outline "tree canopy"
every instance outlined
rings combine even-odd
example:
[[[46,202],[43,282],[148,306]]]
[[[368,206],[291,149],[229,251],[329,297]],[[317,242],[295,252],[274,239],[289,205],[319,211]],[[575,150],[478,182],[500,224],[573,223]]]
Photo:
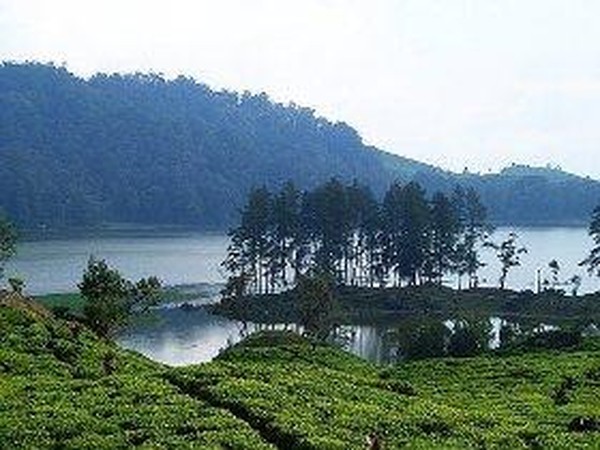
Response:
[[[452,274],[474,276],[480,266],[477,250],[487,236],[488,226],[485,217],[485,211],[474,192],[456,191],[453,199],[438,191],[430,198],[417,182],[391,184],[382,202],[378,202],[369,188],[356,182],[348,184],[333,179],[311,190],[302,192],[289,182],[278,192],[271,192],[264,187],[254,188],[242,210],[240,224],[230,231],[231,241],[226,260],[222,263],[230,276],[226,291],[227,295],[240,297],[246,294],[274,293],[295,285],[312,273],[326,274],[335,284],[354,286],[414,285],[426,282],[440,284],[445,277]]]
[[[515,232],[510,232],[506,238],[502,242],[498,243],[487,241],[485,245],[492,248],[496,251],[496,255],[501,265],[501,273],[499,280],[500,289],[505,289],[506,281],[510,268],[521,265],[521,255],[528,252],[526,248],[517,244],[518,236]]]
[[[113,336],[115,332],[128,323],[134,314],[145,311],[157,301],[160,288],[160,281],[155,277],[144,278],[135,283],[123,278],[119,271],[109,267],[106,261],[90,258],[79,287],[81,294],[85,299],[84,312],[86,322],[99,336],[107,338]]]
[[[4,264],[15,252],[17,235],[15,228],[11,222],[0,212],[0,279],[3,276]]]
[[[594,246],[585,260],[581,262],[581,265],[587,266],[588,272],[600,276],[600,205],[594,209],[588,229],[588,232],[594,242]]]

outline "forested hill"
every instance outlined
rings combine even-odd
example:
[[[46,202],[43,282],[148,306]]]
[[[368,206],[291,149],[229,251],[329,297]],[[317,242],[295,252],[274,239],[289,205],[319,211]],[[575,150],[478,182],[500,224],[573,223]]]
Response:
[[[500,173],[480,174],[467,173],[453,174],[440,172],[418,173],[415,178],[430,190],[448,191],[456,184],[473,187],[478,191],[489,212],[489,217],[493,223],[500,225],[588,225],[592,211],[600,202],[600,181],[579,176],[565,172],[558,168],[540,167],[531,167],[523,165],[514,165],[503,169]]]
[[[233,223],[249,189],[255,185],[275,186],[290,179],[303,188],[310,188],[333,176],[345,181],[356,179],[381,194],[392,181],[416,179],[430,189],[449,188],[456,182],[476,185],[497,221],[520,223],[584,222],[600,196],[600,183],[575,177],[550,177],[545,174],[509,173],[492,176],[456,175],[364,145],[356,131],[344,123],[334,123],[316,116],[311,109],[273,103],[265,94],[253,95],[213,90],[184,76],[168,82],[157,75],[97,75],[89,79],[78,78],[64,69],[49,65],[4,63],[0,68],[0,205],[18,225],[30,228],[84,226],[112,223],[167,224],[191,225],[206,229],[224,229]]]

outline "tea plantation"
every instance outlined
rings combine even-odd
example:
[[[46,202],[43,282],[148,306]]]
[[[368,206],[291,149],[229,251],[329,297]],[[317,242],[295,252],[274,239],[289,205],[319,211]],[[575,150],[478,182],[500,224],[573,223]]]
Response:
[[[17,301],[15,306],[0,306],[0,449],[38,448],[43,449],[114,449],[136,447],[155,448],[242,449],[274,449],[246,423],[224,409],[212,406],[205,401],[182,394],[177,387],[165,380],[166,368],[135,354],[121,350],[111,343],[100,341],[90,332],[78,325],[52,319],[40,309],[32,308],[28,303]]]
[[[365,435],[374,431],[380,435],[385,449],[519,448],[600,449],[600,350],[592,346],[572,352],[541,351],[518,355],[417,361],[390,367],[375,366],[330,346],[310,342],[292,334],[260,334],[228,350],[210,364],[171,369],[100,340],[82,326],[57,320],[31,305],[17,302],[17,306],[0,306],[0,448],[170,448],[243,449],[365,449]]]
[[[179,369],[169,373],[169,378],[191,395],[230,409],[269,436],[282,449],[338,449],[361,448],[366,434],[374,430],[382,436],[386,448],[510,448],[600,448],[600,352],[593,350],[568,353],[540,352],[528,355],[429,360],[407,363],[390,368],[380,368],[327,346],[314,346],[291,336],[287,339],[279,335],[262,335],[248,339],[245,343],[228,351],[210,364]]]

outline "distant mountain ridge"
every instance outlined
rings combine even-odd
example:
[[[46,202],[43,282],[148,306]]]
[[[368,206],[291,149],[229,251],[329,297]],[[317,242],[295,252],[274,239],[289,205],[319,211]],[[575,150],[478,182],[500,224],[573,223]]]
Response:
[[[503,169],[500,173],[500,175],[512,177],[544,177],[550,181],[559,182],[568,179],[572,180],[583,177],[564,171],[559,167],[552,167],[548,165],[543,167],[535,167],[527,165],[513,164],[512,165]]]
[[[85,80],[53,65],[5,63],[0,67],[0,206],[21,226],[26,228],[89,226],[110,223],[175,224],[223,230],[235,222],[248,190],[255,185],[277,186],[290,179],[302,188],[310,188],[334,176],[348,182],[354,179],[370,186],[380,196],[393,181],[417,180],[429,189],[451,189],[456,183],[475,186],[480,192],[495,222],[515,224],[583,223],[600,198],[600,182],[573,176],[556,177],[546,171],[509,169],[496,175],[455,174],[365,145],[356,131],[345,123],[334,123],[316,115],[311,109],[274,103],[264,94],[255,95],[213,90],[189,78],[182,77],[169,81],[152,74],[116,75],[99,74]]]

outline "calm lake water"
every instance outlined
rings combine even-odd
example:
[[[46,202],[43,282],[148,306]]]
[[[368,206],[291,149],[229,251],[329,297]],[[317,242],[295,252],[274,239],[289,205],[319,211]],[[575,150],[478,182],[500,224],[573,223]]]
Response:
[[[19,245],[17,256],[10,261],[6,269],[6,276],[18,276],[25,279],[28,293],[35,294],[75,291],[89,257],[104,258],[129,278],[157,275],[168,285],[224,282],[224,276],[219,266],[225,255],[228,239],[223,235],[192,233],[129,233],[121,236],[39,240],[23,242]],[[243,334],[257,327],[251,324],[246,329],[239,323],[211,315],[201,308],[186,309],[172,308],[159,310],[156,320],[131,327],[119,338],[122,345],[137,350],[156,360],[175,365],[179,365],[210,360],[224,347],[241,339]],[[580,292],[588,292],[600,289],[599,279],[590,277],[577,265],[593,245],[584,228],[522,228],[518,229],[500,228],[494,234],[494,241],[500,241],[511,231],[516,231],[520,241],[530,251],[522,257],[522,266],[512,269],[508,276],[507,286],[516,289],[535,289],[537,269],[541,269],[542,277],[549,277],[547,266],[549,261],[557,259],[561,267],[561,278],[568,278],[579,273],[583,281]],[[389,327],[373,326],[348,329],[353,338],[348,346],[352,351],[374,361],[384,360],[391,351],[385,340]],[[481,252],[488,265],[480,271],[481,285],[497,285],[500,268],[491,249]]]
[[[228,238],[222,235],[178,232],[169,234],[144,232],[108,237],[86,237],[27,241],[19,244],[17,254],[6,266],[6,276],[18,276],[25,279],[28,293],[37,294],[75,291],[90,256],[105,259],[129,278],[157,275],[167,285],[223,282],[224,276],[219,265],[225,256]],[[518,233],[520,242],[530,251],[522,256],[522,265],[509,271],[507,286],[516,289],[535,288],[536,269],[542,268],[542,276],[548,276],[547,263],[556,258],[561,265],[561,278],[569,278],[575,274],[582,275],[583,282],[580,292],[594,291],[600,288],[598,280],[589,276],[578,265],[593,245],[584,228],[563,228],[498,228],[493,237],[495,241],[501,241],[511,230]],[[496,285],[501,269],[491,249],[483,249],[482,255],[487,264],[480,272],[481,285]]]
[[[85,237],[27,241],[19,244],[17,255],[7,263],[6,276],[18,276],[26,280],[27,291],[32,294],[71,292],[76,290],[90,256],[106,259],[110,265],[119,269],[125,277],[135,279],[152,275],[158,276],[165,284],[170,285],[223,282],[224,277],[219,266],[226,253],[228,238],[224,235],[192,233],[154,233],[142,232],[106,237]]]
[[[246,324],[210,314],[202,307],[187,308],[172,307],[157,309],[152,318],[131,326],[119,336],[118,341],[122,346],[139,352],[154,360],[173,366],[179,366],[209,361],[229,346],[238,342],[251,332],[262,329],[286,329],[300,331],[296,325],[274,325]],[[401,340],[400,336],[417,324],[431,324],[431,319],[400,316],[381,324],[341,327],[341,338],[337,340],[346,350],[372,362],[385,364],[402,359]],[[560,319],[546,319],[526,318],[515,322],[515,318],[486,317],[478,320],[488,324],[488,347],[497,348],[500,343],[500,330],[503,324],[517,324],[522,329],[551,329],[563,325]],[[450,330],[454,327],[454,320],[432,319],[444,325]],[[598,327],[592,324],[588,328],[591,333],[598,334]]]

